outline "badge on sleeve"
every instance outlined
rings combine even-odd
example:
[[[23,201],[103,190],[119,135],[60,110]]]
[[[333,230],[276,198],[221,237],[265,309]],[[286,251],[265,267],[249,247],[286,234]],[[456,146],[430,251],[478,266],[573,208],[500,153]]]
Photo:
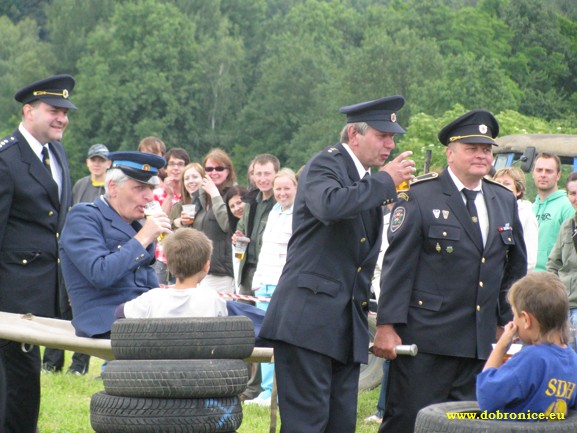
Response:
[[[390,231],[393,233],[397,231],[402,225],[405,219],[406,215],[406,211],[404,207],[400,206],[395,209],[395,210],[391,218],[390,225]]]

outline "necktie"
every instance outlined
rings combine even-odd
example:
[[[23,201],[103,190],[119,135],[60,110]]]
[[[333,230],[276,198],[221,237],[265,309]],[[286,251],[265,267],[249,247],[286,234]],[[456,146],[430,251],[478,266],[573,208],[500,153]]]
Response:
[[[42,149],[42,161],[46,169],[47,169],[51,176],[52,176],[52,173],[50,163],[50,158],[48,150],[48,145],[44,145]]]
[[[475,201],[478,191],[470,190],[466,188],[463,188],[462,191],[466,198],[466,206],[469,213],[471,217],[471,219],[475,226],[478,234],[478,238],[480,239],[482,245],[482,237],[481,230],[478,217],[477,209],[475,203]]]

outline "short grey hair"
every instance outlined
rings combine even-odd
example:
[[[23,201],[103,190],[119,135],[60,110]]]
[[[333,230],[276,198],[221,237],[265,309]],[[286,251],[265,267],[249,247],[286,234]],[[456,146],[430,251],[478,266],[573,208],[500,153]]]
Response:
[[[348,129],[349,125],[354,125],[355,129],[359,134],[364,135],[367,131],[369,129],[369,125],[365,122],[357,122],[355,123],[350,123],[345,125],[341,131],[340,136],[340,142],[343,143],[347,143],[348,145]]]
[[[117,185],[121,185],[131,178],[125,174],[120,168],[111,168],[107,170],[105,178],[105,192],[104,196],[109,199],[108,190],[109,184],[112,180]]]

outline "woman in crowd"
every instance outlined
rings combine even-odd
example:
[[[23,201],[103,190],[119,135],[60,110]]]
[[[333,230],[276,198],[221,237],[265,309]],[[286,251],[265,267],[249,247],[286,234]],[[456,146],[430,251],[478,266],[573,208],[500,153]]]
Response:
[[[229,188],[224,195],[224,200],[227,206],[228,213],[229,219],[229,223],[231,235],[236,231],[236,227],[239,220],[244,214],[244,207],[245,203],[242,199],[243,197],[248,191],[247,189],[241,186],[236,185]]]
[[[229,230],[229,222],[226,204],[223,199],[223,194],[236,183],[236,175],[230,157],[223,151],[217,148],[210,151],[204,158],[203,167],[205,174],[201,182],[201,188],[193,194],[191,202],[196,205],[196,215],[191,227],[203,232],[213,242],[213,250],[209,272],[200,284],[204,287],[209,287],[220,292],[233,293],[235,289],[232,256],[232,248]],[[181,225],[183,220],[181,215]]]
[[[256,296],[270,298],[276,287],[286,261],[288,244],[290,238],[292,234],[292,226],[293,206],[297,188],[297,182],[295,174],[291,169],[283,168],[275,175],[273,182],[273,191],[276,203],[270,212],[263,235],[262,245],[253,279],[252,286]],[[245,401],[245,404],[254,404],[266,406],[270,406],[274,371],[274,364],[261,363],[262,379],[261,386],[263,390],[257,398]],[[257,302],[257,307],[266,310],[269,304],[268,302]]]
[[[235,233],[239,219],[243,216],[245,203],[242,199],[248,191],[246,188],[236,185],[231,187],[230,187],[224,195],[224,200],[227,206],[227,212],[228,212],[230,236]],[[233,263],[233,267],[235,287],[235,292],[238,292],[238,286],[240,282],[238,273],[240,264],[240,260],[233,255],[232,259]],[[232,251],[235,247],[231,245]]]
[[[537,261],[538,245],[538,223],[532,208],[533,204],[530,201],[522,199],[526,190],[526,182],[524,174],[518,167],[505,167],[497,171],[493,177],[495,181],[501,184],[513,192],[517,199],[518,209],[519,215],[523,229],[524,236],[527,252],[527,271],[530,272],[534,270]]]
[[[191,226],[194,220],[194,215],[190,215],[182,212],[183,205],[192,204],[192,200],[194,193],[200,189],[203,179],[206,175],[202,165],[197,162],[192,162],[185,167],[182,173],[181,188],[181,200],[174,205],[171,211],[171,218],[173,229],[176,229],[182,227]]]
[[[572,339],[569,343],[573,349],[577,351],[577,347],[575,339],[577,332],[577,259],[577,214],[562,223],[557,240],[549,256],[546,270],[559,276],[566,288],[569,299],[569,319],[572,330]],[[573,207],[577,210],[577,172],[573,172],[568,177],[566,183],[566,189],[568,197]]]

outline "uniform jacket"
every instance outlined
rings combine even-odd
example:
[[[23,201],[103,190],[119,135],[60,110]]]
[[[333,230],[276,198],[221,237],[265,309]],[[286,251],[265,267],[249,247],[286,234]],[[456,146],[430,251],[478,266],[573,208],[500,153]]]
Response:
[[[439,176],[427,175],[430,179],[412,184],[406,201],[399,201],[393,210],[388,231],[389,246],[384,257],[381,276],[381,289],[377,320],[378,324],[393,323],[404,344],[417,344],[419,352],[468,358],[487,359],[494,341],[497,324],[504,325],[513,318],[505,294],[513,282],[526,274],[527,267],[525,246],[515,198],[507,189],[496,183],[483,180],[482,187],[489,218],[489,228],[485,248],[475,235],[475,228],[462,197],[446,169]]]
[[[133,237],[141,227],[138,221],[128,225],[107,203],[103,198],[99,197],[92,203],[83,203],[75,205],[70,212],[63,231],[60,247],[61,262],[74,317],[72,322],[78,336],[89,337],[110,331],[114,319],[115,307],[134,298],[154,287],[158,287],[158,280],[152,266],[154,259],[155,245],[151,244],[146,249]]]
[[[378,172],[361,180],[352,159],[342,145],[338,144],[324,149],[307,163],[300,177],[293,212],[293,234],[289,242],[287,261],[268,309],[260,336],[272,340],[278,340],[323,354],[341,362],[367,362],[369,340],[367,317],[371,279],[381,244],[382,206],[384,201],[392,201],[396,196],[394,183],[386,172]]]
[[[36,315],[50,317],[61,316],[69,307],[58,263],[58,239],[71,203],[71,184],[68,163],[63,146],[58,142],[51,143],[50,147],[62,171],[62,192],[59,198],[57,185],[20,132],[16,130],[12,135],[0,140],[0,310],[15,313],[32,313]]]

